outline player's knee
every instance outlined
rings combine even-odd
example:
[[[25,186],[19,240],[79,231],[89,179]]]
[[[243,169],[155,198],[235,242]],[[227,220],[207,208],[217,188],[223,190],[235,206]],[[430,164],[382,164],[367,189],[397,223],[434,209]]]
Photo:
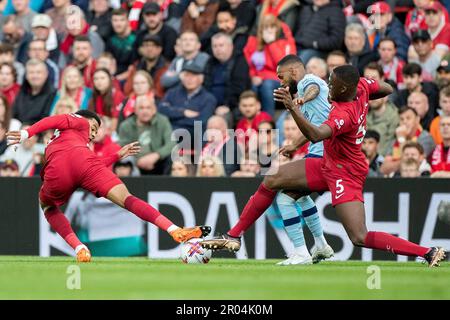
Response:
[[[354,232],[349,235],[350,240],[352,241],[353,245],[360,247],[364,246],[366,236],[366,232]]]

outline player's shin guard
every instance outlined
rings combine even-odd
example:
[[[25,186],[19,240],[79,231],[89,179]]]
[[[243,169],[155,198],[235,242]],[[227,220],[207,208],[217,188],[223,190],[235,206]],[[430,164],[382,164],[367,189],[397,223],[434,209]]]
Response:
[[[52,228],[56,232],[75,250],[78,246],[82,245],[82,244],[74,232],[68,220],[60,210],[58,207],[50,207],[44,212],[45,217]]]
[[[276,191],[269,189],[263,184],[261,184],[256,192],[250,199],[247,203],[240,217],[238,223],[227,233],[233,237],[239,237],[261,216],[267,209],[273,201],[277,193]]]
[[[305,196],[298,199],[296,203],[301,207],[303,219],[314,237],[316,246],[319,248],[321,248],[327,245],[327,243],[324,236],[322,227],[316,206],[314,202],[310,196]]]
[[[392,252],[399,255],[414,256],[418,256],[423,257],[429,250],[429,249],[403,239],[394,236],[388,233],[380,232],[368,232],[366,236],[364,246],[368,248],[383,250]]]
[[[143,220],[151,223],[168,232],[169,227],[173,226],[174,224],[157,210],[142,200],[134,196],[130,195],[125,200],[125,208]]]
[[[305,246],[305,241],[301,221],[301,217],[299,213],[295,204],[295,201],[296,200],[281,192],[276,196],[276,202],[278,206],[281,215],[283,219],[283,223],[288,236],[293,243],[296,248],[300,247]]]

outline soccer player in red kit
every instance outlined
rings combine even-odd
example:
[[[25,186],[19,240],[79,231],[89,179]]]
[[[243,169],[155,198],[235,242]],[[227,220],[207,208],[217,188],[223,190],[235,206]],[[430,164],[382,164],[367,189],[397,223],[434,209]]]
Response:
[[[363,199],[363,188],[368,171],[368,166],[361,148],[366,129],[366,120],[369,100],[381,98],[392,93],[392,88],[386,83],[359,77],[358,70],[349,64],[335,68],[330,76],[329,89],[329,98],[332,102],[332,108],[328,120],[318,127],[308,122],[293,101],[288,87],[276,89],[274,93],[275,100],[283,103],[292,115],[305,137],[313,143],[324,140],[324,158],[309,158],[292,162],[281,166],[275,174],[266,176],[262,184],[246,205],[238,223],[225,235],[201,242],[204,247],[216,249],[240,250],[240,237],[259,216],[263,213],[273,200],[278,189],[291,190],[285,193],[294,198],[313,192],[331,191],[332,203],[352,243],[357,246],[388,251],[401,255],[424,257],[431,268],[445,258],[445,251],[439,247],[426,248],[384,232],[367,231]],[[295,58],[288,58],[279,62],[279,66],[285,67],[286,71],[296,63]]]
[[[93,193],[98,197],[104,197],[133,213],[140,218],[153,224],[166,231],[178,242],[182,242],[207,235],[210,231],[209,227],[199,226],[191,228],[180,228],[147,203],[131,195],[123,183],[108,167],[119,160],[140,153],[140,146],[135,142],[122,147],[118,152],[101,158],[95,155],[89,148],[89,143],[94,140],[101,122],[100,118],[93,112],[86,110],[81,110],[75,113],[60,115],[45,118],[25,130],[7,132],[8,145],[18,144],[39,133],[52,129],[56,130],[45,151],[45,164],[41,174],[43,182],[39,194],[40,204],[47,220],[52,228],[75,250],[78,262],[87,262],[91,261],[91,255],[87,247],[82,244],[72,229],[69,222],[59,208],[66,203],[74,191],[80,187]]]

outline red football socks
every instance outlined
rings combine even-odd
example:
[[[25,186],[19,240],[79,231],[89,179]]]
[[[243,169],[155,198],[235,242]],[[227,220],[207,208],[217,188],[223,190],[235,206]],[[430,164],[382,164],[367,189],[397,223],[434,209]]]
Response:
[[[58,233],[74,250],[78,245],[82,245],[82,244],[74,232],[68,220],[65,216],[58,207],[53,207],[46,210],[45,214],[44,214],[48,222],[54,231]]]
[[[429,250],[429,249],[403,239],[394,236],[388,233],[380,232],[368,232],[365,239],[365,247],[375,249],[383,250],[392,252],[399,255],[414,256],[418,256],[423,257]]]
[[[151,223],[166,231],[167,231],[169,227],[173,225],[173,223],[158,211],[147,203],[140,199],[134,196],[128,196],[125,200],[125,208],[143,220]]]
[[[264,184],[261,184],[255,194],[250,198],[245,207],[240,217],[238,222],[227,234],[233,237],[240,237],[266,210],[271,204],[276,196],[277,192],[267,188]]]

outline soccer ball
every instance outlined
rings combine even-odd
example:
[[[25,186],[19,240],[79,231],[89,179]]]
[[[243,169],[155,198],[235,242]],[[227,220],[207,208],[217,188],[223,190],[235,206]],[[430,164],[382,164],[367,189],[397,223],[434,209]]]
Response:
[[[199,238],[193,238],[181,244],[181,254],[180,258],[184,263],[193,264],[197,264],[201,263],[205,264],[208,263],[212,255],[212,250],[202,248],[200,242],[203,240]]]

